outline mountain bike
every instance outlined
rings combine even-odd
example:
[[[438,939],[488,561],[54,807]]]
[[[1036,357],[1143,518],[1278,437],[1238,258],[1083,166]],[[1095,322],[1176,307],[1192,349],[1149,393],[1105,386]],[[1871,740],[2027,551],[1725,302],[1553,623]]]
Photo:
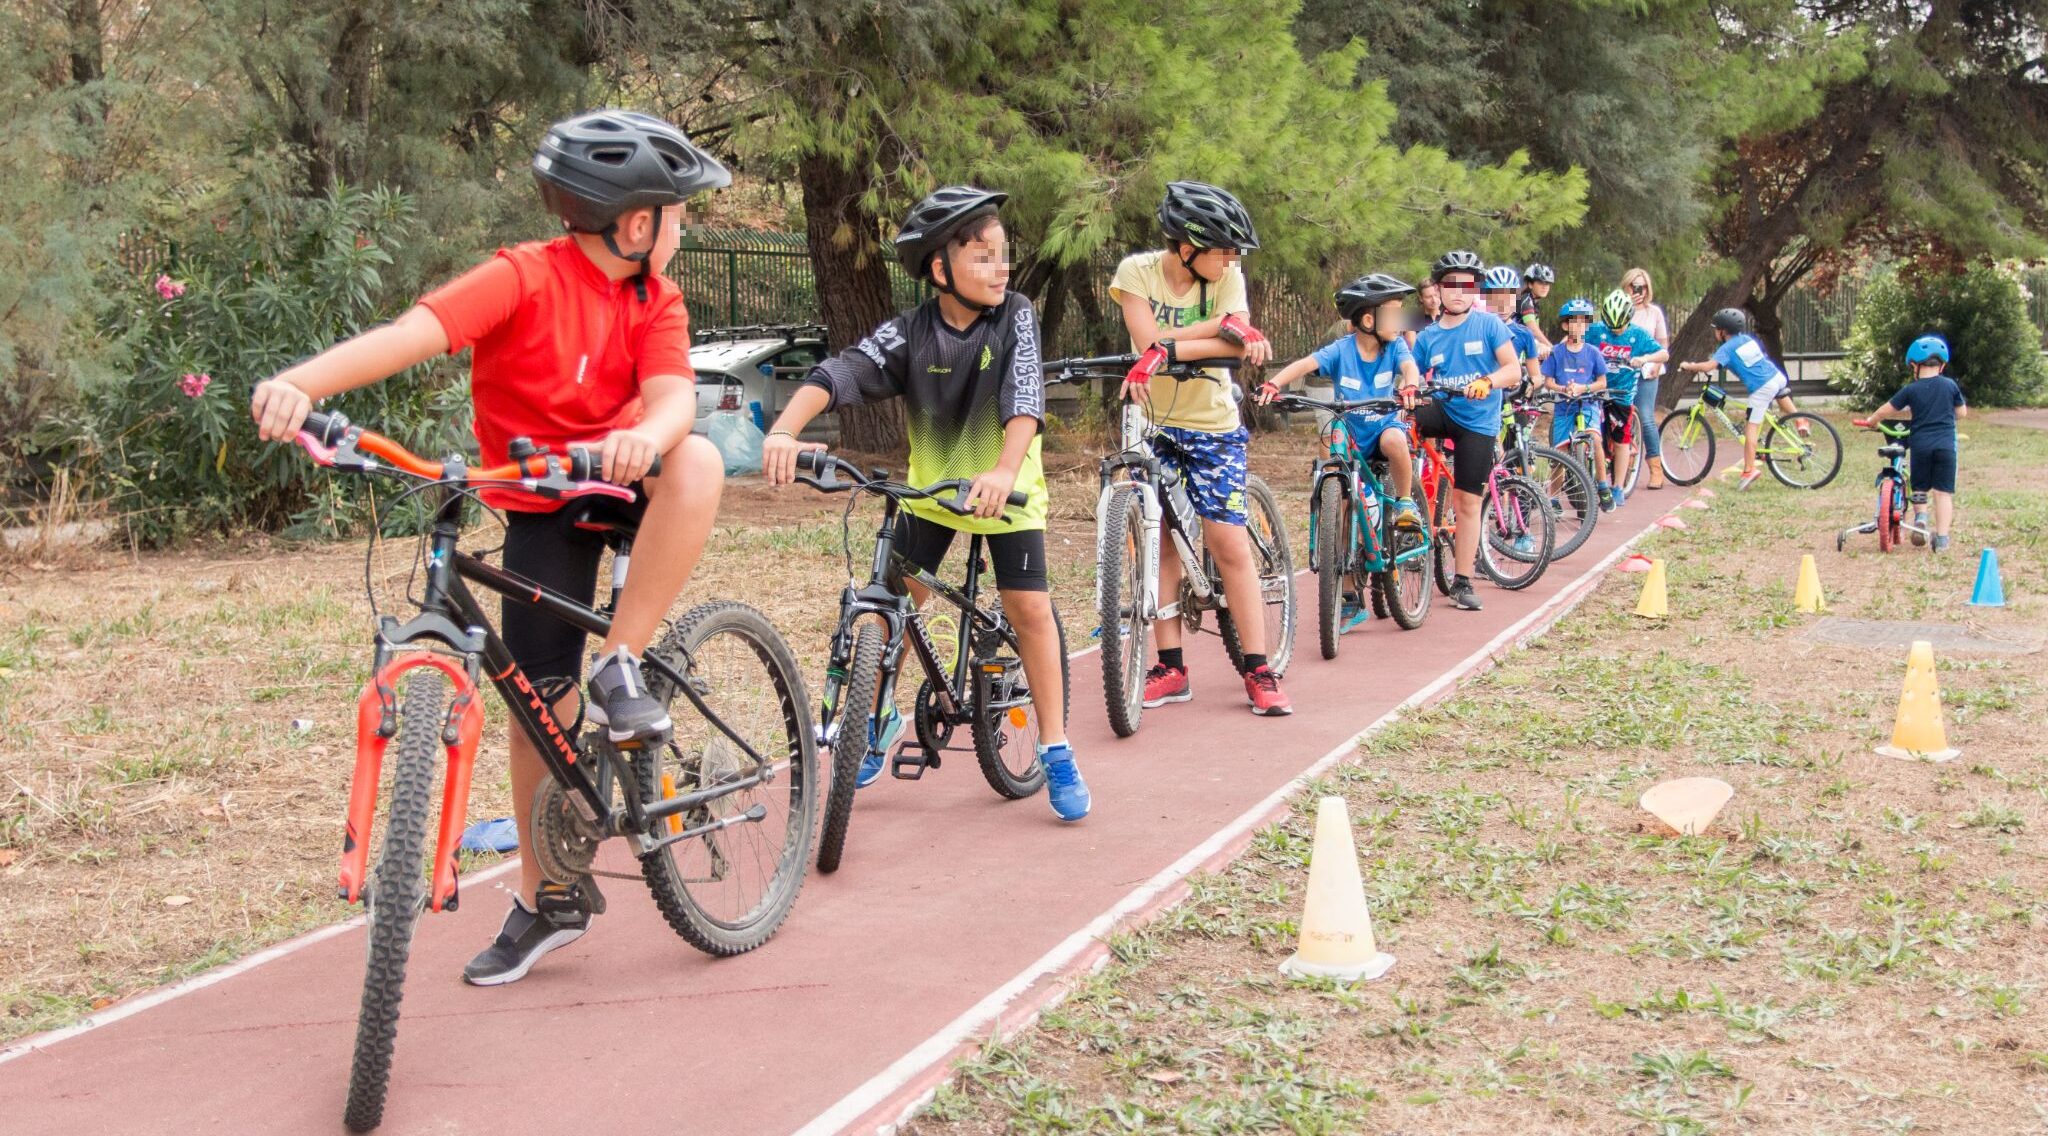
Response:
[[[1399,530],[1393,522],[1398,500],[1386,483],[1384,458],[1358,451],[1342,418],[1353,411],[1389,415],[1400,408],[1393,399],[1324,401],[1302,395],[1281,395],[1274,403],[1286,408],[1319,411],[1330,416],[1322,430],[1327,455],[1312,461],[1313,486],[1310,497],[1309,562],[1318,579],[1318,627],[1322,658],[1335,659],[1344,625],[1345,600],[1361,606],[1369,601],[1406,631],[1420,627],[1430,605],[1432,560],[1428,531]]]
[[[1819,489],[1829,484],[1838,472],[1842,459],[1842,444],[1836,429],[1823,416],[1803,411],[1782,415],[1768,408],[1758,433],[1757,454],[1778,481],[1794,489]],[[1691,486],[1703,480],[1714,467],[1717,435],[1712,423],[1717,420],[1739,444],[1744,428],[1727,414],[1728,395],[1723,387],[1711,383],[1704,386],[1700,398],[1688,408],[1675,409],[1664,416],[1659,425],[1665,475],[1677,485]]]
[[[1526,477],[1512,472],[1497,459],[1483,491],[1480,518],[1482,537],[1476,546],[1475,567],[1505,590],[1521,590],[1538,581],[1553,557],[1556,523],[1545,493]],[[1430,522],[1438,590],[1448,597],[1455,572],[1453,545],[1456,527],[1455,513],[1450,500],[1455,478],[1443,452],[1449,439],[1422,439],[1418,473]],[[1427,383],[1424,391],[1449,398],[1463,397],[1462,386],[1454,383]]]
[[[1532,394],[1504,400],[1500,463],[1509,473],[1522,476],[1546,492],[1556,531],[1556,544],[1551,559],[1562,559],[1581,548],[1596,528],[1601,509],[1596,482],[1583,458],[1549,445],[1534,442],[1547,406],[1558,400],[1550,394]]]
[[[969,480],[953,479],[920,488],[889,480],[882,470],[869,471],[821,450],[797,454],[798,480],[826,493],[852,493],[842,531],[849,581],[840,601],[840,617],[830,645],[820,723],[820,744],[830,748],[832,769],[816,858],[820,872],[835,872],[842,859],[860,767],[871,751],[878,708],[893,707],[906,649],[923,671],[911,718],[915,736],[885,756],[892,778],[918,781],[927,769],[938,769],[958,727],[967,726],[985,780],[1004,799],[1022,799],[1038,792],[1046,777],[1037,752],[1039,721],[1014,630],[1003,614],[999,594],[983,603],[979,582],[987,567],[982,534],[970,534],[965,581],[957,588],[911,563],[896,551],[897,523],[905,500],[933,501],[955,515],[968,516]],[[858,583],[854,573],[850,518],[861,495],[880,497],[884,508],[866,583]],[[916,581],[957,614],[951,664],[945,663],[931,632],[932,619],[913,603],[903,582]],[[1064,692],[1067,672],[1064,632],[1055,609]],[[1027,494],[1012,491],[1006,503],[1017,508],[1028,504]]]
[[[1152,425],[1140,405],[1125,403],[1120,418],[1120,450],[1100,461],[1097,518],[1097,604],[1104,690],[1112,730],[1120,737],[1132,736],[1140,725],[1150,628],[1156,620],[1178,618],[1189,632],[1201,631],[1203,612],[1215,611],[1218,630],[1233,666],[1241,666],[1243,654],[1236,614],[1228,609],[1220,571],[1202,544],[1202,526],[1180,477],[1161,462],[1160,455],[1176,456],[1175,442]],[[1268,668],[1282,676],[1291,661],[1296,617],[1293,558],[1276,496],[1261,478],[1248,474],[1245,491],[1248,533],[1259,581]],[[1051,360],[1043,365],[1048,383],[1122,379],[1138,359],[1137,354]],[[1166,601],[1159,594],[1159,568],[1162,549],[1178,557],[1183,572],[1180,595]],[[1178,378],[1200,377],[1218,382],[1207,370],[1235,368],[1238,360],[1225,358],[1173,364],[1160,373]]]
[[[556,703],[575,692],[575,679],[533,682],[522,672],[469,587],[469,582],[602,639],[626,580],[636,525],[591,513],[577,523],[601,532],[613,550],[612,595],[600,608],[574,602],[461,550],[463,506],[478,489],[503,486],[559,502],[606,496],[631,503],[635,491],[597,479],[598,452],[578,446],[559,456],[514,438],[507,464],[471,470],[458,455],[431,462],[333,412],[310,414],[296,440],[322,467],[414,479],[399,501],[425,494],[433,512],[412,619],[376,611],[371,677],[357,700],[358,735],[340,868],[340,896],[367,908],[368,962],[344,1120],[351,1131],[367,1131],[381,1122],[410,947],[419,912],[457,909],[457,856],[483,717],[478,675],[486,676],[550,773],[532,801],[532,854],[549,880],[581,888],[596,913],[605,908],[592,876],[632,877],[594,867],[598,845],[614,836],[628,840],[644,881],[670,927],[689,944],[717,957],[740,954],[764,944],[783,923],[802,885],[815,810],[816,760],[801,670],[791,650],[764,615],[742,604],[715,600],[694,607],[643,655],[649,689],[666,705],[680,694],[696,715],[673,712],[672,738],[656,747],[611,744],[605,730],[558,718]],[[374,870],[367,863],[387,748],[393,756],[385,839]],[[445,754],[438,834],[430,858],[426,844],[437,749]]]
[[[1902,543],[1906,533],[1913,533],[1915,541],[1923,541],[1932,549],[1931,530],[1924,526],[1915,525],[1907,521],[1909,494],[1906,438],[1909,430],[1902,424],[1857,420],[1855,425],[1878,432],[1884,440],[1876,453],[1886,461],[1875,476],[1876,508],[1872,519],[1838,532],[1836,543],[1838,552],[1845,550],[1847,536],[1876,533],[1880,551],[1887,552]]]

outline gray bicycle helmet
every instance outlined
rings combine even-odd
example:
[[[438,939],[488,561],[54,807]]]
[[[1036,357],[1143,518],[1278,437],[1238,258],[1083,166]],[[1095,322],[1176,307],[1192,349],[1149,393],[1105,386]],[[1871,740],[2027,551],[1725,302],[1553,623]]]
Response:
[[[698,192],[730,185],[731,173],[712,156],[693,145],[680,129],[660,118],[635,111],[609,110],[580,114],[549,127],[531,165],[544,205],[562,220],[567,230],[601,235],[612,254],[642,265],[635,285],[644,301],[649,252],[627,254],[615,244],[617,218],[629,210],[653,207],[658,231],[663,208],[679,205]]]
[[[1456,272],[1470,273],[1476,279],[1484,273],[1484,264],[1477,254],[1468,250],[1452,250],[1439,257],[1432,267],[1429,278],[1432,283],[1438,283],[1446,276]]]
[[[1732,336],[1744,333],[1748,330],[1748,317],[1742,309],[1730,307],[1718,310],[1711,319],[1711,326],[1722,331]]]
[[[938,188],[914,206],[903,222],[894,241],[899,260],[914,277],[930,281],[935,288],[977,311],[985,307],[961,299],[953,287],[953,273],[947,250],[950,239],[967,221],[994,214],[1007,199],[1008,194],[965,185],[955,185]],[[931,261],[936,254],[946,266],[947,283],[940,285],[931,271]]]
[[[1347,323],[1355,326],[1360,316],[1386,302],[1404,298],[1415,293],[1415,288],[1386,273],[1374,273],[1351,280],[1336,291],[1333,298],[1340,315]]]
[[[1553,269],[1549,265],[1538,262],[1528,265],[1521,275],[1528,281],[1554,284],[1556,279]]]

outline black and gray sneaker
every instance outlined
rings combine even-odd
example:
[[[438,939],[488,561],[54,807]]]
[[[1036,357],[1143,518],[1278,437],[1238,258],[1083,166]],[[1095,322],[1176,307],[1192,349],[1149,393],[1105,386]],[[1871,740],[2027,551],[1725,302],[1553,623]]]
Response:
[[[637,742],[652,744],[665,740],[673,726],[665,706],[651,695],[642,677],[640,661],[622,646],[612,653],[595,659],[589,683],[590,702],[587,713],[592,721],[607,728],[608,738],[613,743]]]
[[[1454,577],[1450,594],[1450,598],[1455,606],[1465,610],[1474,611],[1482,611],[1483,605],[1473,588],[1470,579],[1462,575]]]
[[[544,885],[539,898],[540,913],[531,910],[516,896],[503,926],[493,943],[464,966],[463,981],[475,986],[496,986],[521,980],[541,957],[580,938],[587,931],[591,915],[588,903],[577,889]]]

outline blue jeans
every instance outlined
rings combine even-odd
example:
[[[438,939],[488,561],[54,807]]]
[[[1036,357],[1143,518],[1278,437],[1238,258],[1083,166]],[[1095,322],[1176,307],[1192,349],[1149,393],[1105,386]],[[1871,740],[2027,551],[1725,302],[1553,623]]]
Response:
[[[1641,440],[1647,459],[1661,459],[1661,441],[1656,418],[1657,412],[1656,402],[1661,381],[1661,376],[1657,378],[1639,378],[1634,401],[1643,436]]]

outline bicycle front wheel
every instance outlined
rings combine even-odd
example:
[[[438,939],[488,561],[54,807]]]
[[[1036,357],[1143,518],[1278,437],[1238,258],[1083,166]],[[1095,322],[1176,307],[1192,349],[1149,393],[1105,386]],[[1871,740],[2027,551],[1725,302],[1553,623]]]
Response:
[[[1431,578],[1434,559],[1433,551],[1419,549],[1428,538],[1425,534],[1399,530],[1389,521],[1385,527],[1387,554],[1397,559],[1394,568],[1374,574],[1374,583],[1388,613],[1403,630],[1414,630],[1420,626],[1431,602]]]
[[[818,838],[817,865],[819,872],[836,872],[841,860],[857,784],[858,770],[868,751],[884,649],[884,635],[871,620],[858,630],[843,686],[839,695],[830,781],[825,800],[823,821]]]
[[[446,716],[445,678],[437,671],[421,667],[409,675],[399,705],[399,730],[387,753],[393,764],[385,839],[365,902],[367,910],[368,958],[344,1121],[350,1131],[364,1133],[380,1125],[385,1104],[403,988],[415,926],[426,902],[427,832],[437,757]]]
[[[1253,562],[1258,575],[1262,611],[1257,616],[1264,622],[1267,665],[1274,674],[1283,677],[1291,658],[1296,620],[1296,594],[1292,554],[1277,498],[1261,478],[1249,476],[1246,483],[1247,526]],[[1217,609],[1219,630],[1232,665],[1241,669],[1243,652],[1239,626],[1228,606]]]
[[[1318,627],[1321,655],[1325,660],[1336,658],[1343,619],[1342,611],[1348,555],[1351,545],[1349,502],[1335,479],[1325,483],[1322,495],[1317,503],[1313,540],[1318,589]]]
[[[1704,416],[1689,409],[1672,411],[1665,415],[1659,426],[1662,465],[1667,479],[1676,485],[1687,486],[1698,484],[1713,468],[1716,444],[1715,434]]]
[[[1899,518],[1894,502],[1895,490],[1892,481],[1881,478],[1879,482],[1876,521],[1876,532],[1880,552],[1889,552],[1897,542]]]
[[[1127,485],[1111,494],[1101,528],[1097,570],[1097,592],[1102,681],[1109,721],[1115,736],[1128,738],[1137,731],[1143,714],[1144,686],[1150,622],[1144,610],[1147,567],[1141,549],[1146,537],[1141,492]]]
[[[1544,499],[1533,484],[1518,476],[1499,477],[1483,500],[1480,518],[1479,567],[1498,585],[1509,590],[1520,590],[1533,584],[1540,578],[1550,562],[1555,536],[1553,521]]]
[[[1036,750],[1041,738],[1039,710],[1013,631],[1006,622],[995,643],[995,654],[976,657],[972,672],[974,699],[972,733],[978,761],[991,788],[1007,799],[1020,799],[1034,794],[1044,785],[1045,773]],[[1055,605],[1052,614],[1060,664],[1062,725],[1068,710],[1069,671],[1063,626]]]
[[[1454,530],[1455,516],[1449,499],[1452,489],[1447,480],[1440,484],[1433,502],[1430,519],[1432,548],[1431,553],[1434,583],[1438,591],[1446,597],[1450,596],[1455,573]]]
[[[676,729],[670,745],[629,755],[642,803],[750,782],[756,782],[658,823],[647,835],[656,838],[723,822],[725,827],[642,854],[641,872],[665,920],[681,938],[703,952],[723,958],[762,946],[778,930],[801,891],[811,845],[819,788],[815,737],[808,721],[808,699],[800,667],[787,643],[764,614],[740,602],[714,601],[693,607],[650,653],[678,672],[725,727],[723,731],[679,699],[673,683],[656,671],[649,692],[669,706]],[[758,762],[736,743],[734,735],[760,756]]]
[[[1774,477],[1789,488],[1819,489],[1831,482],[1838,472],[1842,459],[1842,444],[1838,433],[1826,419],[1808,412],[1794,412],[1777,420],[1764,449],[1763,456]]]
[[[1600,505],[1594,480],[1583,464],[1566,453],[1549,446],[1531,446],[1525,467],[1520,451],[1509,451],[1504,457],[1505,464],[1515,473],[1526,478],[1547,494],[1547,501],[1556,505],[1552,510],[1556,529],[1556,547],[1552,559],[1562,559],[1579,549],[1592,535],[1600,516]]]

